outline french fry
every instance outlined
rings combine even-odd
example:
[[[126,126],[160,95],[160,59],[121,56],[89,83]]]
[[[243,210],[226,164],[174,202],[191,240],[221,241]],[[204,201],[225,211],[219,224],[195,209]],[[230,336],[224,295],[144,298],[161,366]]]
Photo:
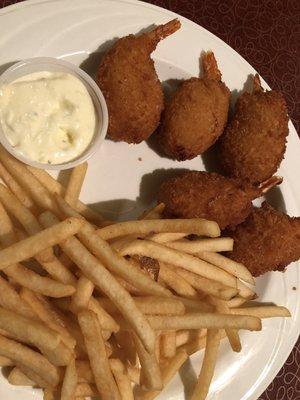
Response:
[[[212,312],[215,310],[214,306],[199,299],[189,299],[182,297],[175,297],[177,298],[183,303],[186,308],[187,311],[189,311],[196,312],[194,311],[203,312]]]
[[[87,383],[79,383],[76,388],[75,392],[75,396],[76,400],[78,397],[85,397],[83,398],[90,397],[99,396],[99,393],[95,385],[91,385]]]
[[[291,317],[291,315],[289,311],[286,307],[280,306],[252,306],[250,307],[232,308],[231,310],[232,314],[237,315],[241,315],[254,316],[260,318],[264,318],[285,317]]]
[[[34,318],[34,314],[30,308],[22,301],[19,294],[9,282],[4,279],[5,278],[0,277],[0,305],[5,308],[11,311],[17,312],[17,313],[29,318]]]
[[[78,319],[84,338],[92,371],[94,376],[96,385],[102,399],[119,399],[120,395],[112,374],[105,348],[105,344],[101,335],[101,329],[96,316],[93,312],[85,310],[87,311],[81,311],[78,315]]]
[[[156,259],[160,262],[162,262],[189,270],[206,278],[220,282],[225,285],[236,288],[237,284],[237,279],[228,273],[215,266],[197,258],[192,255],[186,254],[157,243],[145,240],[135,240],[134,242],[122,249],[120,253],[124,256],[127,255],[142,255]]]
[[[162,376],[163,388],[165,388],[175,375],[183,364],[187,359],[187,353],[184,351],[178,351],[174,357],[169,361],[167,365],[162,368]],[[140,400],[152,400],[156,397],[162,392],[160,391],[140,391],[142,392],[138,393],[137,399]]]
[[[0,307],[0,328],[5,330],[15,338],[20,341],[33,345],[41,349],[45,349],[52,350],[56,348],[60,341],[60,337],[58,333],[46,327],[41,323],[35,320],[30,319],[13,312]]]
[[[102,265],[100,261],[93,256],[76,238],[70,238],[62,243],[61,246],[66,254],[76,263],[83,273],[86,276],[96,285],[113,301],[120,311],[130,323],[143,342],[148,351],[154,351],[155,333],[150,327],[144,316],[136,306],[133,300],[129,294],[115,279],[106,268]],[[53,222],[53,216],[49,215],[49,213],[45,213],[40,216],[42,224],[51,225]]]
[[[222,237],[218,238],[214,238],[191,240],[182,240],[172,241],[165,245],[182,252],[198,255],[199,252],[207,251],[210,252],[215,252],[232,251],[233,247],[233,239],[228,237]]]
[[[71,217],[61,222],[34,235],[16,243],[4,249],[0,250],[0,269],[3,269],[11,265],[28,259],[34,256],[41,251],[62,242],[79,231],[83,223],[83,221],[77,218]]]
[[[64,197],[65,192],[65,188],[57,181],[50,175],[44,170],[38,169],[27,165],[27,169],[32,173],[42,186],[48,190],[52,195],[57,194]],[[88,220],[96,224],[97,225],[102,226],[104,221],[104,217],[90,208],[79,200],[78,201],[75,208],[75,210]]]
[[[59,380],[59,374],[57,368],[52,365],[47,359],[38,352],[34,351],[27,347],[7,338],[0,336],[0,355],[4,356],[9,358],[17,364],[27,367],[37,374],[49,384],[49,386],[54,387],[58,384]]]
[[[220,254],[208,251],[204,251],[196,254],[197,256],[203,260],[215,265],[220,268],[241,279],[250,284],[254,285],[255,283],[254,279],[248,269],[242,264],[234,261]]]
[[[168,332],[163,332],[161,335],[161,339],[160,344],[161,342],[161,348],[162,356],[166,358],[171,358],[175,356],[176,352],[176,332],[174,331],[166,331]]]
[[[239,280],[237,280],[237,287],[239,292],[239,296],[240,296],[246,299],[252,299],[256,298],[256,293],[245,284]]]
[[[128,375],[132,383],[139,385],[140,383],[140,369],[136,367],[133,367],[129,365],[127,365],[126,368]]]
[[[181,330],[176,332],[176,336],[175,341],[176,347],[179,347],[191,341],[201,338],[205,337],[206,335],[207,330],[205,329],[201,329],[199,330]]]
[[[9,359],[9,358],[2,356],[0,356],[0,367],[5,367],[12,366],[14,365],[12,361],[12,360]]]
[[[40,296],[38,296],[30,290],[23,288],[20,293],[21,297],[32,309],[41,321],[43,321],[45,324],[47,326],[60,334],[63,341],[70,349],[74,349],[76,344],[75,340],[66,328],[61,318],[55,310],[50,305],[45,299]]]
[[[192,400],[205,400],[209,390],[209,387],[213,377],[215,368],[220,341],[220,335],[218,330],[213,329],[209,329],[207,333],[206,345],[203,362],[198,380],[192,396]]]
[[[36,386],[36,382],[33,381],[24,374],[19,368],[15,367],[10,372],[7,378],[8,382],[13,385],[18,386]]]
[[[231,287],[225,286],[216,281],[213,281],[209,279],[205,278],[200,275],[194,273],[183,269],[184,268],[174,268],[174,270],[180,277],[188,282],[191,286],[200,291],[201,294],[205,293],[205,294],[214,296],[225,300],[229,300],[233,297],[238,293],[237,289]]]
[[[61,395],[61,400],[73,400],[75,393],[78,381],[78,378],[75,363],[75,359],[72,359],[71,361],[66,368],[64,379],[62,384]]]
[[[122,222],[107,226],[98,230],[97,233],[102,239],[108,240],[115,237],[127,235],[135,233],[138,234],[145,235],[153,233],[176,232],[184,232],[188,234],[194,234],[204,236],[216,237],[220,236],[220,230],[216,222],[200,219],[165,219],[161,220],[146,220]]]
[[[54,390],[48,388],[44,388],[43,391],[43,400],[55,400],[55,394]]]
[[[176,233],[170,232],[172,233],[167,232],[165,233],[159,233],[151,234],[147,236],[147,240],[150,240],[155,242],[164,244],[169,242],[173,242],[183,238],[188,234],[184,233]]]
[[[26,377],[35,383],[35,386],[37,386],[41,388],[44,388],[49,387],[49,384],[42,378],[36,373],[34,372],[30,369],[29,368],[22,365],[19,365],[18,368]]]
[[[145,297],[139,296],[133,298],[137,306],[143,314],[162,315],[183,315],[185,312],[185,308],[182,302],[178,299],[170,297],[163,297],[149,296]],[[102,298],[96,299],[103,308],[110,314],[114,314],[119,312],[113,303],[107,298]]]
[[[70,176],[68,184],[66,188],[65,196],[65,200],[73,207],[77,204],[81,190],[87,170],[88,165],[87,162],[85,162],[73,168],[73,169]]]
[[[157,361],[155,353],[148,353],[139,338],[135,334],[134,339],[139,359],[141,366],[141,385],[148,390],[160,390],[162,387],[162,381],[160,369]]]
[[[110,361],[110,365],[116,382],[120,393],[121,397],[122,400],[134,400],[133,390],[132,389],[131,382],[125,370],[124,366],[120,360],[112,359]]]
[[[148,316],[147,319],[154,330],[168,330],[191,329],[202,329],[200,328],[215,329],[227,328],[244,329],[253,331],[257,331],[261,330],[261,322],[259,318],[255,317],[247,317],[243,315],[230,315],[206,313],[205,314],[194,313],[190,314],[186,314],[182,316]]]
[[[164,203],[161,203],[149,210],[147,210],[137,219],[140,220],[147,220],[160,219],[162,215],[162,213],[165,207]]]
[[[183,278],[178,275],[176,271],[167,264],[160,262],[159,278],[160,277],[166,285],[179,295],[188,298],[199,298],[197,291]]]
[[[36,206],[35,206],[33,201],[32,200],[18,183],[6,169],[0,161],[0,176],[3,181],[8,187],[13,194],[14,194],[23,205],[32,211],[36,211]]]
[[[94,284],[84,276],[81,276],[78,281],[77,283],[76,292],[73,294],[71,304],[72,309],[78,311],[82,309],[87,308],[93,292],[94,288]]]
[[[239,307],[241,306],[248,301],[248,299],[238,296],[237,296],[232,299],[228,301],[227,302],[228,307],[231,308]]]
[[[29,193],[32,198],[40,208],[53,211],[54,213],[58,212],[56,204],[54,200],[47,191],[40,183],[31,172],[27,169],[25,165],[20,162],[12,156],[1,146],[0,149],[0,160],[5,167],[9,172],[16,180],[19,184],[22,187]]]
[[[49,361],[54,365],[58,367],[65,366],[67,366],[71,360],[74,356],[74,352],[61,341],[60,342],[56,348],[52,350],[48,350],[44,349],[43,350],[42,352]]]
[[[242,348],[241,343],[237,329],[231,329],[227,328],[229,329],[225,329],[225,331],[232,349],[232,350],[236,352],[240,352]],[[228,306],[226,302],[216,298],[213,298],[213,303],[216,307],[217,312],[225,314],[232,314],[231,310]]]
[[[148,275],[144,274],[139,268],[134,268],[133,265],[122,257],[109,246],[107,242],[100,238],[97,233],[90,224],[85,223],[79,235],[80,241],[94,254],[98,257],[111,272],[123,278],[124,280],[143,292],[143,294],[157,295],[160,296],[171,296],[170,292],[151,279]],[[56,199],[62,211],[68,216],[74,216],[78,215],[63,199],[56,195]]]

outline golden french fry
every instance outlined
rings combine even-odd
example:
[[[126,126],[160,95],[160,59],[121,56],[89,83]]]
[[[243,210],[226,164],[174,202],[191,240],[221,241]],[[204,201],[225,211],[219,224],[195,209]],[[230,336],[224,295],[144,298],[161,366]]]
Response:
[[[145,240],[136,240],[121,250],[120,254],[124,255],[142,255],[156,259],[160,262],[162,262],[189,270],[206,278],[220,282],[225,285],[236,288],[237,284],[237,279],[223,270],[198,258],[188,254],[183,253],[174,249],[172,249],[160,244]]]
[[[261,330],[261,323],[260,318],[241,315],[230,315],[206,313],[205,314],[199,313],[194,313],[190,314],[186,314],[182,316],[146,316],[153,329],[158,330],[168,330],[191,329],[202,329],[200,328],[214,329],[229,328],[244,329],[253,331],[257,331]]]
[[[52,195],[57,194],[61,196],[65,195],[65,189],[63,186],[44,170],[38,169],[27,165],[27,169],[31,172],[44,188],[46,188]],[[97,225],[102,226],[104,221],[104,217],[90,208],[79,200],[78,201],[75,208],[78,213],[79,213],[83,216],[88,220],[96,224]]]
[[[206,294],[210,295],[226,300],[228,300],[235,296],[238,292],[238,290],[232,287],[225,286],[216,281],[213,281],[202,276],[186,270],[182,268],[176,268],[176,267],[172,269],[183,279],[188,282],[191,286],[200,291],[201,294]]]
[[[255,281],[248,269],[242,264],[234,261],[220,254],[213,252],[207,251],[204,251],[197,253],[197,256],[203,260],[215,265],[220,268],[241,279],[248,283],[254,285]]]
[[[170,232],[172,233],[167,232],[165,233],[157,233],[151,234],[147,236],[147,240],[150,240],[155,242],[165,244],[163,243],[173,242],[183,238],[188,235],[185,233],[176,233]]]
[[[111,359],[110,362],[111,369],[118,387],[120,395],[122,400],[134,400],[133,390],[131,384],[129,377],[126,372],[124,366],[120,360],[116,359]]]
[[[126,366],[127,373],[132,383],[139,385],[140,383],[140,369],[136,367],[133,367],[129,365]]]
[[[19,368],[15,367],[10,372],[7,378],[8,382],[13,385],[18,386],[36,386],[36,382],[33,381],[24,374]]]
[[[37,374],[49,384],[49,386],[55,387],[59,381],[59,374],[57,368],[52,365],[46,358],[39,353],[21,344],[6,338],[0,335],[0,355],[10,358],[14,362],[19,365],[19,364],[27,367]]]
[[[78,382],[80,383],[85,382],[89,383],[94,382],[94,378],[90,365],[89,361],[85,360],[76,360],[76,368],[78,376]]]
[[[188,357],[186,352],[181,350],[176,353],[176,354],[168,363],[167,365],[162,368],[162,374],[163,388],[165,388],[175,375],[183,364],[187,359],[187,357]],[[137,398],[139,400],[152,400],[156,397],[162,392],[160,391],[142,391],[138,393]]]
[[[139,268],[134,268],[134,266],[122,257],[109,246],[107,242],[100,238],[94,228],[86,222],[79,235],[80,240],[91,252],[97,256],[111,272],[123,278],[127,282],[131,284],[138,289],[144,294],[163,296],[171,296],[170,292],[151,279],[148,275],[143,273]],[[56,195],[56,197],[59,206],[65,215],[70,216],[76,216],[78,215],[63,199]]]
[[[43,209],[50,210],[56,213],[57,211],[57,207],[55,202],[48,192],[40,183],[31,172],[27,169],[25,165],[20,162],[12,156],[1,146],[0,149],[0,160],[5,167],[16,180],[19,184],[22,187],[28,192],[37,205]]]
[[[289,311],[286,307],[280,306],[250,306],[252,307],[231,308],[231,310],[232,314],[237,315],[241,315],[254,316],[260,318],[286,317],[291,317],[291,315]]]
[[[0,269],[3,269],[11,265],[28,259],[34,256],[41,251],[62,242],[79,231],[84,221],[74,217],[71,217],[61,222],[34,235],[16,243],[4,249],[0,250]]]
[[[30,318],[34,318],[34,314],[30,308],[22,301],[19,294],[9,282],[4,279],[5,278],[0,277],[0,305],[8,310],[16,312],[26,317]]]
[[[120,395],[112,374],[105,348],[105,344],[101,335],[101,329],[96,316],[93,312],[87,310],[85,311],[81,311],[78,315],[78,319],[84,338],[92,371],[94,376],[96,385],[102,399],[119,399]]]
[[[90,397],[99,396],[99,393],[96,388],[95,385],[91,385],[87,383],[79,383],[76,388],[75,395],[76,400],[79,397]]]
[[[133,300],[127,291],[120,285],[109,271],[102,265],[100,261],[93,256],[76,238],[70,238],[62,243],[60,244],[66,254],[75,262],[82,271],[84,275],[88,278],[104,292],[114,303],[129,322],[143,342],[147,350],[151,351],[154,349],[155,337],[155,333],[150,327],[145,317],[136,306]],[[40,216],[42,224],[49,225],[53,223],[53,217],[50,213],[45,213]]]
[[[48,350],[44,349],[43,350],[42,352],[49,361],[54,365],[58,367],[63,366],[67,366],[71,360],[74,356],[74,352],[61,341],[56,348],[52,350]]]
[[[213,377],[215,368],[220,341],[220,335],[218,330],[213,329],[209,329],[207,333],[206,344],[205,352],[203,362],[198,380],[192,396],[192,400],[205,400],[209,390],[209,387]]]
[[[225,331],[232,349],[232,350],[236,352],[240,352],[242,348],[241,343],[237,329],[231,329],[227,328],[229,329],[225,329]],[[232,314],[231,310],[228,306],[226,302],[216,298],[212,298],[213,303],[216,307],[217,312],[225,314]]]
[[[72,309],[78,311],[85,308],[88,308],[89,302],[91,298],[94,288],[94,284],[84,276],[81,276],[78,281],[77,283],[76,292],[73,294],[71,304]]]
[[[161,352],[163,357],[167,358],[171,358],[175,356],[176,352],[176,332],[174,331],[166,331],[168,332],[163,332],[161,335],[161,342],[160,340],[161,348]]]
[[[58,314],[51,305],[47,302],[45,298],[38,296],[30,290],[23,288],[20,292],[21,297],[32,309],[39,318],[47,326],[60,334],[62,341],[71,349],[75,349],[76,341],[66,328],[64,322]]]
[[[216,222],[199,219],[164,219],[162,220],[150,220],[130,221],[117,223],[100,229],[96,232],[100,237],[107,240],[117,237],[135,233],[145,235],[155,232],[155,233],[174,232],[184,232],[188,234],[194,234],[204,236],[216,237],[220,236],[220,230]]]
[[[65,199],[73,208],[77,204],[81,190],[87,170],[88,165],[87,162],[85,162],[79,165],[78,165],[72,170],[67,187],[66,186]]]
[[[237,296],[232,299],[228,301],[227,302],[228,307],[231,308],[239,307],[241,306],[248,301],[248,299],[238,296]]]
[[[207,330],[205,329],[202,329],[198,330],[181,330],[176,332],[176,340],[175,338],[176,347],[179,347],[191,341],[205,337],[206,335]]]
[[[12,360],[9,359],[9,358],[2,356],[0,356],[0,367],[6,367],[15,365],[13,364]],[[2,332],[0,333],[1,335],[2,333]]]
[[[49,386],[49,384],[42,378],[36,373],[34,372],[30,369],[29,368],[22,365],[19,365],[18,367],[23,374],[29,379],[35,383],[35,386],[37,386],[41,388],[45,388]]]
[[[35,320],[30,319],[11,311],[5,309],[0,306],[0,328],[5,330],[15,338],[20,341],[31,344],[41,349],[45,349],[52,350],[56,348],[60,341],[60,337],[58,333],[46,327],[41,323]]]
[[[160,262],[159,276],[162,281],[170,288],[179,295],[188,298],[198,298],[199,296],[197,292],[185,279],[178,275],[176,271],[167,264]]]
[[[253,299],[256,297],[256,293],[245,284],[239,280],[237,280],[237,287],[240,296],[249,300],[249,299]]]
[[[210,252],[215,252],[232,251],[233,247],[233,239],[228,237],[222,237],[218,238],[201,239],[193,240],[184,240],[170,241],[172,242],[165,245],[182,252],[198,255],[199,252],[207,251]]]
[[[10,190],[18,199],[23,205],[32,211],[35,211],[36,208],[33,201],[32,200],[18,183],[6,169],[0,161],[0,176],[3,181],[8,187]]]
[[[55,394],[54,390],[48,388],[44,388],[46,389],[43,389],[43,400],[55,400]]]
[[[78,379],[75,363],[75,359],[72,359],[71,361],[66,368],[64,379],[62,384],[61,395],[61,400],[73,400],[75,393],[77,385]]]
[[[147,220],[160,219],[162,215],[162,213],[165,207],[164,203],[160,203],[151,209],[144,212],[142,214],[138,219],[139,220]]]
[[[185,312],[185,308],[183,304],[179,299],[170,297],[138,296],[133,298],[137,306],[143,314],[162,315],[183,315]],[[111,314],[114,314],[119,312],[113,303],[107,298],[96,298],[99,303],[105,310]]]
[[[134,334],[134,339],[139,359],[141,366],[141,385],[148,390],[160,390],[162,387],[162,381],[160,369],[157,361],[155,353],[148,353],[139,338]]]
[[[175,297],[178,298],[185,306],[187,311],[192,311],[192,312],[196,311],[201,312],[212,312],[215,310],[214,306],[199,299],[189,299],[182,297]]]

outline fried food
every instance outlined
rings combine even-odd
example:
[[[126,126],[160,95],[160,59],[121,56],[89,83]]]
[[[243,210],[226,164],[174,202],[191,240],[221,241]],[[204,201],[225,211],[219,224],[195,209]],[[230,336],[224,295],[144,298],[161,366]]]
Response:
[[[260,189],[241,182],[240,180],[227,178],[215,173],[210,173],[202,171],[189,171],[166,181],[161,185],[158,197],[158,201],[165,204],[165,208],[164,212],[167,217],[182,218],[203,218],[217,222],[221,229],[231,226],[237,225],[244,221],[251,211],[252,205],[252,200],[260,195]]]
[[[180,28],[180,23],[176,18],[166,24],[158,26],[152,31],[139,36],[131,35],[119,39],[105,55],[102,60],[98,70],[97,82],[103,92],[105,98],[107,103],[109,115],[109,121],[108,134],[113,140],[131,143],[139,143],[149,137],[157,129],[160,119],[161,113],[164,107],[164,98],[161,84],[156,73],[153,61],[150,56],[160,41],[175,32]]]
[[[253,276],[259,276],[269,271],[276,270],[283,271],[288,264],[300,259],[300,217],[293,218],[272,208],[266,201],[261,208],[254,208],[248,218],[232,232],[234,243],[233,251],[228,253],[229,257],[236,261],[244,264],[250,271]]]
[[[161,127],[159,134],[159,141],[165,153],[169,156],[180,161],[193,158],[202,153],[214,144],[214,143],[222,133],[225,127],[227,120],[230,96],[230,91],[221,80],[221,74],[218,68],[216,60],[212,52],[207,52],[202,56],[203,72],[203,78],[192,78],[183,82],[167,106],[163,115]]]
[[[226,129],[220,140],[219,152],[220,160],[227,175],[249,180],[252,184],[258,184],[271,177],[277,170],[284,156],[286,145],[286,140],[288,133],[288,118],[286,104],[282,94],[273,90],[271,91],[265,91],[262,89],[258,75],[254,76],[254,85],[252,93],[245,93],[238,99],[234,117]]]

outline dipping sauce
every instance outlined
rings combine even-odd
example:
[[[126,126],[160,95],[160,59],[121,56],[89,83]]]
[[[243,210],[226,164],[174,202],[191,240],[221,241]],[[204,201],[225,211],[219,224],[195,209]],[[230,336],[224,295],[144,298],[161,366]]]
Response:
[[[64,163],[75,159],[85,151],[91,142],[95,132],[96,124],[96,119],[94,105],[90,95],[84,84],[74,75],[66,73],[42,71],[26,75],[0,88],[0,121],[4,134],[14,149],[27,158],[41,163],[56,164]]]

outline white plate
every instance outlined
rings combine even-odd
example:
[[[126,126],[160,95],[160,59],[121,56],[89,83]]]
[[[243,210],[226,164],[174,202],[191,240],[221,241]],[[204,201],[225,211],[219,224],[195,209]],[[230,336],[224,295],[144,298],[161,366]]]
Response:
[[[52,56],[61,57],[78,64],[89,58],[88,68],[96,67],[98,57],[90,54],[105,49],[104,43],[114,38],[137,32],[153,23],[160,24],[174,18],[175,14],[148,4],[129,0],[32,0],[0,10],[0,71],[5,69],[5,64],[25,58],[36,56]],[[210,392],[209,399],[220,400],[256,400],[276,375],[291,351],[300,331],[299,295],[300,282],[298,265],[289,267],[286,273],[270,273],[256,281],[261,301],[272,301],[288,307],[292,313],[292,318],[287,320],[277,319],[264,321],[261,333],[242,332],[243,351],[239,354],[234,354],[226,343],[222,344],[214,380]],[[107,140],[99,152],[90,161],[88,174],[82,196],[84,201],[97,205],[98,209],[107,213],[111,218],[120,214],[125,218],[136,216],[154,200],[159,182],[168,175],[167,168],[205,169],[201,158],[179,163],[160,157],[145,143],[130,146],[124,143],[114,143]],[[253,68],[225,43],[204,29],[187,19],[179,17],[182,23],[181,30],[160,43],[153,56],[161,80],[185,78],[199,73],[199,56],[202,50],[212,49],[216,55],[224,80],[231,90],[240,91],[249,75],[255,72]],[[300,215],[300,186],[298,174],[300,170],[299,143],[295,129],[290,122],[290,132],[285,160],[280,169],[284,181],[279,190],[275,190],[272,200],[291,215]],[[199,370],[200,356],[195,356],[191,363],[186,363],[181,373],[163,393],[160,398],[183,399],[189,391]],[[0,381],[0,400],[25,400],[42,399],[39,391],[26,388],[13,388],[1,376]]]

